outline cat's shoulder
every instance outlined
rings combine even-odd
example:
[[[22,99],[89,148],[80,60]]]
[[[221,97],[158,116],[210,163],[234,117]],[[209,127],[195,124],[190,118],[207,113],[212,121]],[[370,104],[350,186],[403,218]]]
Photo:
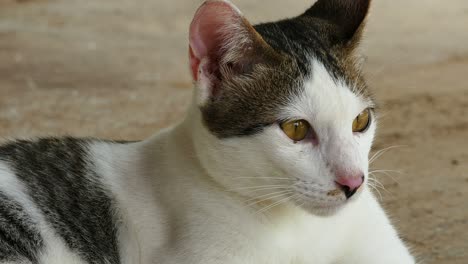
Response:
[[[0,145],[0,160],[11,162],[14,161],[28,161],[33,162],[41,160],[50,159],[58,155],[76,156],[85,154],[86,145],[91,140],[87,139],[82,139],[70,137],[65,137],[61,138],[57,137],[49,137],[45,138],[25,139],[10,140]]]
[[[127,156],[131,153],[129,146],[136,142],[128,141],[123,141],[105,140],[93,138],[59,137],[48,137],[44,138],[11,140],[0,144],[0,165],[1,169],[0,174],[7,175],[13,175],[24,182],[38,183],[42,181],[49,181],[54,184],[63,181],[77,182],[77,179],[82,179],[95,180],[102,176],[97,168],[100,164],[113,162],[116,156],[123,156],[122,153],[128,153]]]
[[[66,137],[46,137],[30,139],[20,139],[4,141],[0,143],[0,161],[9,162],[26,162],[31,166],[38,165],[42,165],[46,162],[52,162],[56,164],[62,162],[76,159],[81,161],[91,154],[91,150],[96,146],[105,146],[110,149],[132,144],[138,141],[111,140],[92,138],[83,138],[64,136]]]

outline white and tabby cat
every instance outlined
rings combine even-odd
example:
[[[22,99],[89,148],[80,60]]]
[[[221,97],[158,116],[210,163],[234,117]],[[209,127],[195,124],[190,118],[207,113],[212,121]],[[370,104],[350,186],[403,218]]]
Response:
[[[208,1],[199,8],[190,27],[190,66],[195,85],[194,100],[183,122],[141,142],[117,142],[89,139],[57,138],[10,142],[0,147],[0,263],[38,263],[43,264],[84,263],[109,264],[212,264],[216,263],[253,264],[381,263],[398,264],[415,263],[366,184],[368,177],[368,156],[376,127],[375,104],[360,71],[356,50],[371,0],[320,0],[303,14],[295,18],[252,26],[231,3],[224,1]]]

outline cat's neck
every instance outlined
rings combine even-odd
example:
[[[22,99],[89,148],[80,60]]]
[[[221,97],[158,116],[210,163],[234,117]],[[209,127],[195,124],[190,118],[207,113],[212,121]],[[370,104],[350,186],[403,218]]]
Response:
[[[223,187],[218,185],[213,179],[212,175],[206,170],[198,153],[207,151],[203,145],[197,144],[198,139],[195,132],[200,128],[197,122],[199,117],[195,112],[199,109],[191,109],[183,120],[179,123],[171,127],[162,130],[144,142],[144,151],[152,154],[148,155],[154,163],[153,164],[154,177],[159,178],[170,178],[187,183],[180,186],[194,187],[211,188],[220,191],[226,191]],[[196,148],[202,148],[202,151]]]
[[[269,206],[267,201],[253,205],[247,206],[245,202],[248,198],[238,193],[218,180],[227,177],[233,177],[221,169],[224,165],[222,159],[228,157],[223,157],[223,153],[219,146],[212,145],[214,135],[210,134],[204,127],[201,120],[199,109],[192,106],[184,120],[178,124],[170,128],[164,130],[151,138],[149,144],[152,149],[159,149],[152,158],[163,162],[156,162],[157,166],[161,166],[165,167],[163,173],[157,173],[156,178],[161,176],[173,179],[180,188],[186,188],[186,193],[203,193],[203,197],[199,197],[201,202],[206,203],[206,200],[215,200],[221,203],[223,200],[228,203],[235,206],[244,213],[251,216],[253,220],[263,221],[267,218],[271,220],[282,222],[282,220],[290,219],[292,215],[302,216],[304,212],[294,206],[278,205],[262,214],[256,213],[263,207]],[[242,175],[246,178],[250,175]]]

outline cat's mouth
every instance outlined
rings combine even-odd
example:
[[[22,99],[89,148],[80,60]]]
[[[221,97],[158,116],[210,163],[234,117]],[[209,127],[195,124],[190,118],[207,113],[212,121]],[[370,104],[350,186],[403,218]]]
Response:
[[[358,195],[364,187],[362,186],[358,189],[354,191],[353,197],[349,197],[349,193],[340,186],[330,186],[329,188],[325,188],[325,186],[320,186],[320,188],[316,185],[311,187],[304,184],[298,184],[294,186],[298,197],[295,201],[295,205],[301,208],[314,214],[321,215],[331,215],[346,205],[350,201],[356,199]]]

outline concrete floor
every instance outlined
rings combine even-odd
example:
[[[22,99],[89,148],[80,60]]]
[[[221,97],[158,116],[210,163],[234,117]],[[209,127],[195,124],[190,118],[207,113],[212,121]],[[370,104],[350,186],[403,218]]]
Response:
[[[150,135],[159,129],[181,119],[189,100],[192,87],[187,65],[187,29],[193,13],[201,1],[123,0],[104,1],[60,0],[0,0],[0,137],[9,138],[54,135],[92,136],[119,139],[140,139]],[[384,116],[381,120],[375,150],[396,145],[404,145],[388,152],[372,165],[373,169],[397,170],[402,173],[382,174],[379,178],[385,185],[386,191],[381,190],[382,201],[405,240],[410,244],[423,263],[468,263],[468,81],[468,0],[441,1],[437,0],[374,0],[364,47],[368,56],[367,69],[369,80],[382,104]],[[289,1],[279,0],[262,1],[234,0],[252,22],[267,21],[297,15],[313,2],[304,0]]]

